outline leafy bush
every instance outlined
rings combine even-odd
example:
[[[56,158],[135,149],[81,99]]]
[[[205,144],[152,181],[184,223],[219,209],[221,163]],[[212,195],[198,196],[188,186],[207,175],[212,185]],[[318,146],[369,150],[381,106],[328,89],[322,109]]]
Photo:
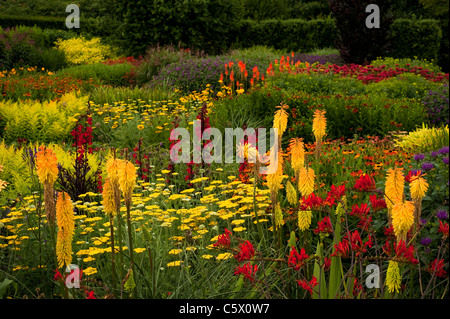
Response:
[[[87,106],[88,97],[82,97],[78,96],[74,93],[70,93],[61,97],[60,101],[43,102],[25,101],[14,102],[8,101],[4,102],[0,102],[0,114],[5,126],[2,131],[4,131],[4,138],[6,142],[11,143],[20,139],[24,139],[30,142],[40,141],[41,142],[52,142],[61,141],[66,139],[74,125],[73,119],[76,114],[85,111]]]
[[[371,83],[366,86],[366,92],[373,95],[382,94],[386,95],[389,98],[412,98],[419,99],[423,98],[428,91],[437,88],[440,84],[427,80],[422,76],[410,73],[405,73],[395,77],[374,83]]]
[[[161,69],[158,75],[154,77],[153,84],[163,84],[175,87],[187,93],[195,90],[199,90],[199,88],[204,88],[207,84],[211,84],[211,88],[214,89],[220,79],[220,75],[224,70],[224,65],[229,62],[227,58],[219,56],[211,58],[205,58],[184,60],[178,63],[172,63]]]
[[[23,155],[23,148],[18,148],[12,145],[8,146],[3,140],[0,144],[0,179],[7,183],[5,189],[2,189],[0,193],[0,205],[4,205],[9,201],[16,201],[18,193],[24,196],[30,193],[33,185],[30,171],[22,157]]]
[[[441,127],[429,127],[424,124],[416,130],[412,131],[405,135],[400,135],[396,145],[406,150],[416,152],[429,152],[434,150],[449,145],[449,130],[448,125]]]
[[[159,47],[149,48],[146,53],[141,64],[136,68],[136,80],[138,84],[148,83],[161,69],[169,64],[179,62],[190,57],[190,52],[182,49],[176,49],[172,46],[167,46],[163,47]]]
[[[37,66],[39,63],[39,57],[40,51],[38,47],[36,47],[31,35],[30,31],[25,31],[13,29],[1,31],[0,34],[0,69],[10,69],[15,67],[32,66]]]
[[[391,25],[388,39],[391,44],[391,48],[392,56],[399,58],[408,58],[415,57],[420,59],[437,60],[442,36],[442,31],[438,21],[430,19],[423,20],[407,19],[397,19]]]
[[[261,21],[249,20],[244,20],[240,22],[240,27],[236,41],[236,45],[242,47],[249,47],[257,45],[261,45],[283,50],[301,52],[308,52],[317,48],[332,47],[337,35],[337,31],[334,20],[327,18],[308,21],[300,19],[278,20],[265,20]]]
[[[427,95],[422,101],[427,112],[429,121],[433,124],[437,126],[441,124],[449,124],[449,90],[448,83],[446,83],[434,90],[430,90]]]
[[[100,62],[108,58],[114,58],[115,54],[110,46],[102,44],[100,38],[93,38],[89,40],[82,36],[65,40],[58,39],[55,44],[57,48],[65,53],[67,60],[69,64],[77,65],[82,64],[91,64]]]
[[[144,53],[149,46],[158,44],[163,45],[177,44],[192,49],[198,49],[205,48],[210,53],[220,52],[228,48],[234,40],[235,31],[242,16],[243,10],[240,0],[189,0],[181,2],[173,0],[167,1],[156,0],[141,2],[133,2],[121,0],[115,4],[117,19],[124,22],[120,25],[119,35],[123,48],[127,54],[139,55]]]
[[[117,85],[115,86],[125,85],[126,83],[125,75],[132,70],[132,65],[128,63],[123,63],[119,64],[109,65],[101,63],[94,63],[92,64],[87,64],[74,66],[66,68],[58,72],[56,76],[64,77],[68,77],[77,78],[83,80],[88,80],[92,79],[96,83],[101,83],[111,85]]]

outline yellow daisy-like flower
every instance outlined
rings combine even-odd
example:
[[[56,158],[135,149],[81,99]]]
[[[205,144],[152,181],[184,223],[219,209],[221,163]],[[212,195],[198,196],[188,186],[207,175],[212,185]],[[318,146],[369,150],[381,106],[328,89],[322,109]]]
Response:
[[[398,262],[391,260],[389,262],[386,278],[386,285],[388,288],[389,293],[396,292],[398,293],[401,286],[401,277],[400,270],[398,264]]]
[[[298,212],[298,225],[300,230],[303,231],[308,230],[311,224],[312,215],[312,211],[302,211],[302,210]]]
[[[144,129],[144,125],[140,124],[138,126],[137,124],[137,128],[140,130],[143,130]]]
[[[322,110],[316,109],[314,113],[313,124],[313,125],[312,129],[315,136],[316,140],[320,141],[325,136],[326,126],[326,119],[325,115],[326,111]]]
[[[409,201],[403,201],[397,203],[393,205],[392,210],[392,223],[396,237],[398,242],[402,240],[406,241],[406,236],[408,231],[414,223],[414,212],[415,208],[413,202]]]
[[[61,268],[65,265],[70,265],[72,260],[72,242],[74,230],[74,217],[73,206],[69,195],[64,192],[60,192],[57,199],[56,206],[56,214],[58,230],[57,239],[56,250],[58,265],[59,268]]]
[[[302,196],[308,196],[312,193],[314,192],[315,182],[315,173],[313,169],[312,168],[302,167],[300,171],[299,178],[299,182],[298,186]]]

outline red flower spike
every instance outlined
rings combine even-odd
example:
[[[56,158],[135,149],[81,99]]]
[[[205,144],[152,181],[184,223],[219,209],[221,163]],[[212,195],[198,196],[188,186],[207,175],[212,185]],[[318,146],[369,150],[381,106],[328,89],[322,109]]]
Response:
[[[235,258],[239,261],[249,260],[253,258],[255,254],[255,251],[253,246],[250,241],[249,242],[248,240],[241,244],[240,243],[239,249],[240,249],[237,255],[235,255]]]
[[[299,254],[295,247],[292,247],[288,260],[288,266],[292,268],[297,271],[304,265],[303,261],[309,258],[309,257],[306,253],[304,248],[302,248]]]

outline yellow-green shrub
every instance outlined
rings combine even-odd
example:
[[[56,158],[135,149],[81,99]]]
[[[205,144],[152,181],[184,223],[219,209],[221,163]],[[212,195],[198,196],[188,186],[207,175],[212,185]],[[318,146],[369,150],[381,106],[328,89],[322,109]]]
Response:
[[[6,182],[5,188],[0,191],[0,205],[4,205],[9,201],[17,199],[19,193],[24,196],[30,193],[32,186],[32,182],[30,172],[23,158],[23,149],[17,149],[13,146],[7,146],[4,142],[0,142],[0,166],[2,166],[2,171],[0,171],[0,179]]]
[[[75,92],[71,92],[62,96],[59,101],[39,102],[30,100],[14,102],[10,101],[6,101],[0,102],[0,115],[5,126],[4,131],[4,138],[6,142],[13,142],[19,139],[25,139],[29,142],[33,142],[37,141],[46,143],[60,141],[68,137],[75,124],[75,116],[85,111],[87,107],[88,97],[77,96]]]
[[[59,39],[55,42],[57,49],[64,52],[68,63],[76,65],[83,64],[91,64],[100,62],[108,58],[114,58],[111,47],[107,45],[101,44],[101,38],[93,38],[90,40],[86,40],[83,36],[65,40]]]
[[[413,151],[416,153],[421,152],[426,152],[440,149],[441,147],[449,145],[449,129],[448,125],[441,127],[429,127],[423,124],[422,127],[408,134],[403,136],[399,136],[399,140],[396,142],[396,146],[400,147],[406,150]]]

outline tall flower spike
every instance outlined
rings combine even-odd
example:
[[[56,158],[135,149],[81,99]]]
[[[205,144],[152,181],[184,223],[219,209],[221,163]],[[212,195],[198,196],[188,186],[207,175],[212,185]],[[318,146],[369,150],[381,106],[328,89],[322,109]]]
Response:
[[[315,181],[315,173],[313,169],[312,168],[302,167],[300,171],[299,178],[299,182],[298,186],[302,196],[308,196],[314,191]]]
[[[386,278],[386,285],[388,288],[389,293],[391,293],[395,291],[398,293],[401,286],[401,277],[400,270],[398,264],[398,262],[391,260],[389,262]]]
[[[103,200],[102,204],[103,204],[105,212],[109,215],[113,217],[116,212],[116,207],[115,202],[114,191],[112,183],[110,179],[107,179],[104,184],[103,187],[103,193],[102,191]]]
[[[46,184],[53,185],[57,178],[58,172],[58,166],[57,158],[55,154],[52,149],[41,147],[36,155],[36,160],[37,172],[39,180],[42,184]]]
[[[283,224],[283,216],[281,208],[279,203],[278,203],[275,209],[275,214],[274,218],[275,224],[275,229],[279,229]]]
[[[286,184],[286,196],[288,200],[289,203],[294,206],[295,205],[297,204],[297,192],[295,188],[291,183],[289,180]]]
[[[305,149],[304,144],[301,138],[292,138],[289,145],[291,158],[291,165],[294,170],[297,181],[298,181],[298,176],[302,167],[304,167],[305,159]]]
[[[278,150],[277,154],[278,158],[278,167],[276,171],[272,174],[268,174],[267,177],[267,184],[270,191],[271,199],[271,200],[274,205],[276,201],[276,197],[280,188],[283,178],[283,156],[282,151]],[[271,152],[274,151],[272,148]]]
[[[311,224],[312,215],[312,211],[308,210],[304,211],[305,210],[300,210],[298,213],[298,225],[300,230],[303,231],[308,230]]]
[[[420,218],[421,214],[422,203],[422,199],[427,191],[429,186],[427,182],[423,177],[419,176],[415,176],[411,178],[410,185],[410,190],[411,196],[413,200],[415,208],[414,217],[414,221],[415,225],[417,224]]]
[[[273,128],[277,128],[278,130],[278,136],[281,137],[286,129],[287,128],[288,118],[288,113],[284,110],[288,108],[289,107],[285,104],[281,103],[280,106],[276,107],[280,109],[275,112],[275,114],[273,124]]]
[[[137,176],[135,167],[129,160],[124,160],[119,167],[119,171],[118,173],[120,190],[122,191],[125,203],[127,205],[131,204],[131,198],[132,194],[136,181]]]
[[[74,230],[74,218],[73,205],[70,198],[68,194],[64,192],[60,192],[58,195],[56,205],[56,214],[58,230],[57,239],[56,250],[58,266],[60,268],[71,264],[72,258],[72,242]]]
[[[403,195],[405,180],[402,169],[397,167],[393,169],[388,169],[386,178],[385,187],[385,199],[388,210],[388,215],[389,223],[391,223],[391,215],[393,206],[398,202],[403,201]]]
[[[53,186],[57,178],[58,172],[58,167],[57,158],[52,149],[41,147],[36,155],[36,160],[37,172],[39,180],[43,185],[44,191],[45,213],[46,211],[47,220],[50,225],[54,225],[56,212]]]
[[[325,136],[326,132],[326,119],[325,115],[326,111],[322,110],[316,109],[314,113],[313,124],[313,125],[312,129],[316,139],[321,141],[324,136]]]
[[[413,202],[409,201],[404,201],[398,202],[392,207],[392,223],[394,230],[394,232],[397,238],[397,242],[400,242],[401,240],[406,241],[406,237],[407,233],[414,223],[414,212],[415,208]]]

